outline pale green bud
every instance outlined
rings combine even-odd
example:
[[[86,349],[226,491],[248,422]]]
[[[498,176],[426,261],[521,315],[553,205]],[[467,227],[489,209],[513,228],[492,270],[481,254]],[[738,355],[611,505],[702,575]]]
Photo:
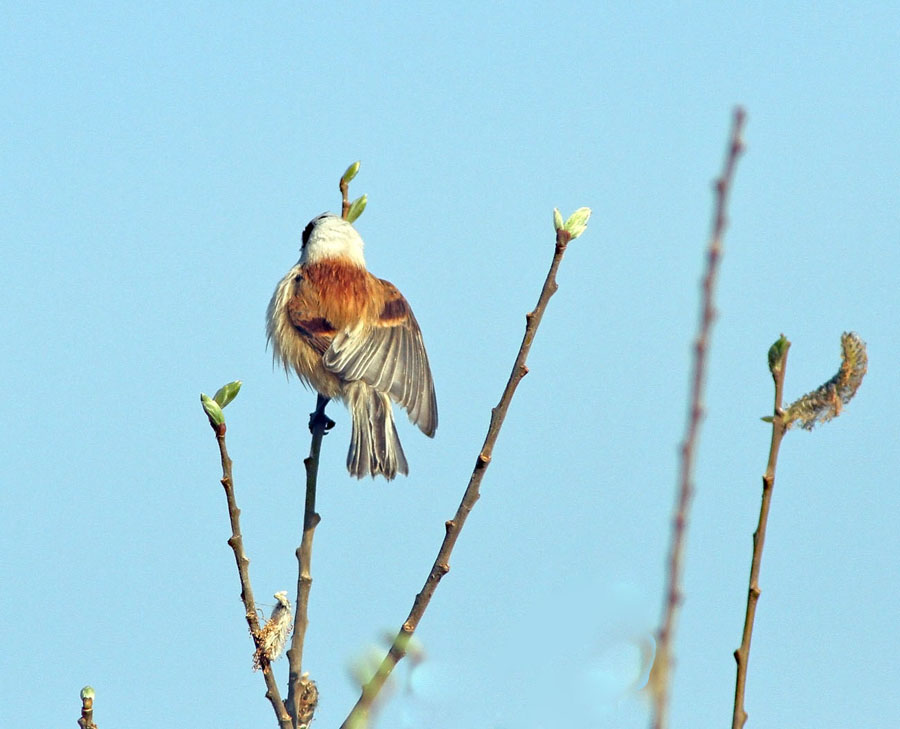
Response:
[[[570,235],[572,240],[578,237],[586,230],[588,220],[591,214],[591,209],[587,207],[581,207],[572,214],[566,221],[563,227]]]
[[[205,394],[201,393],[200,399],[204,410],[213,426],[217,426],[222,425],[225,421],[223,411],[217,402]]]
[[[558,231],[563,228],[564,224],[560,211],[555,207],[553,211],[554,227],[556,231]]]
[[[80,693],[80,697],[82,701],[89,699],[95,699],[95,693],[94,689],[90,686],[85,686]]]
[[[350,205],[347,216],[347,221],[351,223],[358,219],[363,212],[367,204],[367,197],[365,194],[353,201]]]
[[[229,383],[221,387],[216,393],[213,399],[222,408],[226,407],[237,395],[240,390],[242,385],[242,381],[238,380]]]
[[[354,179],[358,172],[360,167],[360,161],[356,161],[347,168],[341,179],[342,183],[348,183]]]

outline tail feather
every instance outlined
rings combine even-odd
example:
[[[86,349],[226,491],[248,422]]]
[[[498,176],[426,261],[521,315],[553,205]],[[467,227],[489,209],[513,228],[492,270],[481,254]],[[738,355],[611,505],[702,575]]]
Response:
[[[346,389],[346,399],[352,418],[352,435],[347,460],[347,466],[350,474],[358,478],[380,475],[391,481],[399,472],[405,476],[408,472],[408,465],[395,427],[390,399],[387,395],[358,380]]]

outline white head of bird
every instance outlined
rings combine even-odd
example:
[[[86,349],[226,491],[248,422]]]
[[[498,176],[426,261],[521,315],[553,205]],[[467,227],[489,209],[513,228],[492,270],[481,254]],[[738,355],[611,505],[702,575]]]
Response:
[[[363,253],[364,243],[361,237],[352,224],[337,216],[329,213],[323,213],[308,223],[303,232],[300,264],[312,264],[331,259],[343,259],[365,268],[365,261]]]

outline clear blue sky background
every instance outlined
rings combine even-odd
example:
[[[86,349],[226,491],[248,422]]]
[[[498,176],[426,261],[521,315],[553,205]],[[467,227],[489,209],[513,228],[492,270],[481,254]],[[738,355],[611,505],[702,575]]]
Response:
[[[111,3],[2,3],[0,26],[2,308],[0,522],[3,714],[12,725],[74,726],[83,684],[95,686],[100,728],[273,726],[261,676],[252,673],[215,444],[197,397],[239,377],[245,388],[227,411],[229,440],[255,592],[269,606],[276,590],[295,590],[310,393],[272,367],[264,336],[264,310],[275,284],[297,258],[302,227],[313,215],[339,206],[337,179],[349,162],[363,160],[352,194],[370,195],[359,225],[371,270],[402,288],[422,325],[437,386],[442,421],[434,442],[400,423],[412,475],[389,484],[351,481],[344,470],[349,416],[338,405],[323,454],[307,663],[322,692],[317,726],[336,727],[357,696],[347,667],[403,621],[458,503],[552,255],[551,209],[593,208],[589,231],[572,245],[475,509],[419,633],[428,659],[411,673],[400,670],[382,727],[645,727],[635,648],[657,624],[711,195],[735,102],[748,108],[747,151],[738,170],[723,262],[685,576],[686,600],[677,639],[673,727],[727,727],[764,463],[772,392],[765,351],[782,331],[792,340],[786,396],[794,399],[835,373],[841,332],[855,329],[869,343],[870,373],[844,416],[811,434],[791,431],[784,443],[772,511],[748,688],[749,727],[881,727],[895,724],[900,575],[898,403],[900,240],[900,14],[893,3],[519,3],[515,4]]]

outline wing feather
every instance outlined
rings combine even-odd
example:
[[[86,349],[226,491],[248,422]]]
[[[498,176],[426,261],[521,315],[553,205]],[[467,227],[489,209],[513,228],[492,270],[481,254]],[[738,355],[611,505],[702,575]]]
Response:
[[[437,409],[433,382],[420,328],[408,304],[396,288],[386,282],[381,282],[389,296],[375,325],[339,331],[334,336],[330,346],[323,356],[324,367],[347,380],[360,380],[389,395],[391,399],[407,410],[410,419],[427,435],[432,436],[437,428]]]

